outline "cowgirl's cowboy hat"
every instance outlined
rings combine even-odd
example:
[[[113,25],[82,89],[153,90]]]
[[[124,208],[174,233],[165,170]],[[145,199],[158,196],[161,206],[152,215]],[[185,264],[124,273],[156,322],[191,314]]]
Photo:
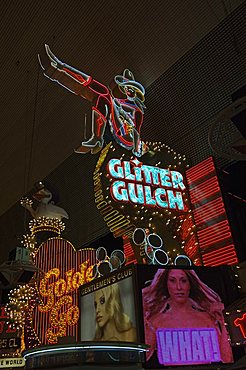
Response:
[[[123,87],[127,86],[128,87],[132,87],[136,92],[137,96],[140,101],[144,101],[145,100],[144,96],[145,94],[145,90],[144,88],[139,82],[135,81],[134,75],[133,74],[129,69],[125,69],[123,73],[123,75],[116,75],[114,79],[117,84],[120,88]]]

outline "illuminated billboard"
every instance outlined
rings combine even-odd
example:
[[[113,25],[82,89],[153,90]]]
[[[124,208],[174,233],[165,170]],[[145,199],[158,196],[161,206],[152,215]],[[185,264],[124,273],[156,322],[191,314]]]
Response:
[[[139,342],[138,331],[136,319],[136,294],[134,294],[134,276],[135,276],[133,267],[128,267],[116,271],[103,278],[97,279],[90,283],[85,285],[80,288],[80,333],[79,337],[81,341],[101,341],[124,342]]]
[[[86,282],[91,280],[92,265],[95,260],[95,251],[88,249],[76,251],[72,244],[61,238],[51,238],[40,245],[35,259],[37,267],[43,272],[42,278],[37,285],[37,293],[39,297],[38,304],[31,310],[30,308],[31,316],[32,336],[35,336],[38,344],[57,344],[60,337],[71,336],[77,339],[77,331],[79,316],[78,298],[77,289]],[[29,339],[26,344],[26,348],[33,347],[32,343]]]
[[[223,277],[228,271],[212,268],[208,269],[204,268],[158,268],[158,266],[138,266],[138,276],[142,299],[143,309],[145,343],[151,346],[145,360],[148,368],[156,368],[161,365],[168,366],[219,363],[229,363],[233,362],[232,352],[223,316],[224,303],[220,298],[226,299]]]

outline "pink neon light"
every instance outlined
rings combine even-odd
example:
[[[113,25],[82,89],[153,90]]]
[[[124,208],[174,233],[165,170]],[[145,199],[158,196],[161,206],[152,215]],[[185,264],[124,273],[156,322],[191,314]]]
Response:
[[[196,185],[192,188],[191,187],[191,192],[195,192],[197,188],[198,189],[200,189],[198,190],[209,187],[214,184],[218,185],[217,176],[214,176],[201,183]]]
[[[89,77],[88,81],[83,78],[80,74],[75,73],[64,67],[63,70],[68,74],[72,76],[77,80],[81,82],[85,87],[87,85],[91,82],[92,78],[93,77]]]
[[[206,229],[198,232],[199,241],[206,243],[214,239],[215,240],[219,239],[223,240],[229,238],[227,237],[231,237],[231,234],[228,228],[224,227],[217,230],[214,228],[215,229],[211,229],[211,233],[208,233]]]
[[[194,258],[198,251],[198,249],[197,248],[193,248],[190,250],[185,250],[186,253],[189,258],[192,259]]]
[[[232,259],[234,260],[235,256],[235,253],[233,251],[225,253],[222,257],[222,255],[217,256],[217,255],[212,256],[214,257],[206,258],[206,256],[204,256],[204,261],[208,263],[215,263],[220,262],[220,264],[223,264],[221,263],[229,260]]]
[[[209,217],[212,212],[214,218],[214,216],[217,212],[222,213],[220,214],[225,213],[224,207],[220,205],[216,208],[211,207],[211,209],[207,209],[202,212],[200,210],[196,211],[195,209],[194,214],[195,219],[203,221],[204,219],[208,219],[213,217]]]
[[[188,184],[190,185],[200,179],[201,179],[211,173],[215,172],[215,169],[212,157],[209,157],[208,159],[196,165],[190,169],[186,171]]]
[[[219,255],[223,256],[227,251],[232,250],[234,251],[232,252],[236,252],[234,250],[234,245],[232,244],[229,245],[211,252],[208,252],[204,255],[208,257],[214,255],[215,253],[218,257]]]
[[[232,241],[230,240],[231,238],[229,237],[225,239],[221,238],[215,239],[214,241],[206,242],[207,241],[201,242],[199,241],[200,246],[201,250],[205,250],[210,248],[211,246],[221,244],[226,244],[224,243]],[[225,245],[221,245],[218,247],[222,247]]]
[[[219,241],[220,240],[225,240],[229,238],[231,238],[231,234],[228,230],[226,233],[226,231],[222,229],[218,232],[212,230],[211,234],[203,233],[206,235],[201,235],[199,231],[198,233],[198,237],[200,242],[204,244],[213,244],[213,239],[214,241],[214,243]]]
[[[193,237],[192,235],[192,238],[187,244],[184,249],[185,253],[191,258],[195,256],[195,255],[198,251],[198,249],[197,245],[195,245],[196,240],[194,235]]]
[[[213,176],[214,177],[210,178],[202,183],[195,186],[191,189],[191,193],[199,192],[204,191],[211,188],[211,186],[218,187],[219,185],[217,179],[217,177]]]
[[[219,192],[220,194],[220,188],[218,187],[215,188],[211,186],[212,187],[208,187],[207,190],[200,190],[195,194],[194,194],[190,192],[190,197],[193,204],[198,203],[199,203],[202,201],[206,200],[211,197],[216,196]]]
[[[169,329],[159,328],[156,333],[157,337],[158,357],[159,363],[163,365],[172,365],[203,364],[221,361],[221,357],[217,332],[215,328],[196,328],[174,329]]]
[[[209,248],[214,245],[215,246],[219,244],[225,244],[218,246],[221,248],[222,246],[223,248],[226,243],[231,242],[231,238],[229,235],[229,237],[225,239],[221,237],[219,238],[214,239],[214,242],[213,239],[209,241],[209,242],[205,240],[205,241],[200,242],[200,240],[199,239],[200,248],[203,250],[205,250]]]
[[[222,260],[221,258],[216,259],[214,262],[206,262],[204,258],[204,266],[209,266],[214,267],[224,265],[233,265],[237,263],[238,263],[238,261],[237,257],[230,257],[229,259],[229,257]]]
[[[193,204],[194,203],[198,203],[199,201],[200,200],[205,199],[214,194],[219,193],[220,193],[220,188],[217,180],[214,176],[213,178],[208,180],[201,185],[199,185],[190,190],[190,196]]]
[[[211,228],[210,230],[210,234],[206,229],[199,231],[198,232],[199,240],[206,242],[207,241],[212,239],[213,238],[220,238],[225,239],[230,236],[231,236],[231,234],[228,227],[222,227],[217,229],[215,228]]]
[[[203,220],[204,218],[208,218],[212,211],[213,215],[216,211],[223,212],[221,213],[225,212],[225,210],[223,206],[219,204],[218,205],[217,207],[211,206],[211,208],[207,208],[203,210],[198,210],[200,209],[195,210],[194,213],[195,218]]]
[[[223,232],[219,235],[213,234],[209,237],[205,237],[201,238],[200,237],[199,233],[198,236],[200,245],[209,246],[209,245],[218,244],[216,243],[224,241],[230,239],[231,239],[231,235],[228,231],[228,233],[223,233]]]
[[[213,160],[212,157],[208,157],[207,159],[201,162],[189,169],[187,171],[188,174],[193,172],[194,173],[198,173],[196,172],[200,170],[198,169],[204,169],[206,170],[209,164],[212,164],[214,166]]]
[[[92,108],[93,111],[97,112],[97,114],[102,118],[100,119],[104,119],[106,122],[106,118],[94,105]]]
[[[195,221],[196,225],[201,227],[202,225],[206,224],[211,221],[216,222],[216,219],[221,218],[225,218],[226,216],[224,211],[220,211],[222,212],[211,213],[210,218],[209,215],[206,219],[205,216],[202,220],[201,218],[197,219],[195,217]]]
[[[187,181],[190,187],[190,198],[194,208],[194,218],[197,226],[201,226],[208,221],[214,223],[211,226],[203,228],[197,232],[200,247],[202,251],[212,247],[217,249],[208,253],[202,254],[202,258],[205,265],[214,266],[225,264],[233,264],[238,262],[234,245],[233,244],[227,245],[232,242],[232,237],[225,211],[224,203],[222,198],[213,160],[210,156],[209,158],[188,170],[186,172]],[[223,218],[221,222],[216,222],[217,217]],[[202,178],[209,176],[207,180],[202,182]],[[196,207],[197,204],[206,202],[200,206]],[[208,202],[208,198],[213,199]]]
[[[191,173],[187,175],[187,181],[189,185],[191,188],[197,184],[198,182],[202,181],[202,179],[208,176],[215,175],[215,171],[214,166],[210,165],[208,165],[206,169],[204,168],[192,174]]]
[[[228,245],[228,246],[203,254],[203,257],[204,265],[208,266],[218,266],[224,264],[230,265],[238,263],[237,254],[236,256],[235,248],[233,244]]]
[[[244,338],[246,338],[246,314],[245,312],[241,318],[238,318],[234,320],[234,325],[238,327],[239,327],[240,330]]]
[[[220,215],[225,214],[225,210],[223,202],[221,197],[220,197],[216,199],[199,207],[194,210],[194,216],[196,223],[202,223],[212,219],[219,216]]]
[[[205,236],[205,234],[209,235],[214,232],[216,233],[223,229],[225,231],[226,231],[230,230],[228,222],[228,220],[223,220],[219,222],[204,229],[199,232],[202,232]]]
[[[123,235],[124,251],[126,258],[126,265],[132,263],[136,264],[137,263],[137,259],[136,259],[130,242],[127,236],[124,237]]]
[[[186,242],[185,249],[189,250],[195,246],[195,237],[194,235]]]
[[[193,224],[191,220],[191,219],[188,218],[187,220],[183,222],[181,232],[180,230],[180,234],[183,240],[189,235],[191,227],[193,226]]]
[[[200,214],[198,213],[204,214],[202,213],[210,212],[211,209],[221,207],[224,209],[224,205],[221,197],[219,197],[203,205],[196,208],[194,212]]]
[[[215,259],[212,261],[206,262],[208,261],[204,260],[204,265],[207,266],[216,267],[214,266],[229,265],[235,265],[233,264],[237,263],[237,258],[232,256],[228,256],[228,257],[221,260],[222,259]]]
[[[222,207],[218,206],[218,208],[213,208],[205,213],[205,211],[203,214],[195,213],[194,211],[194,217],[196,222],[204,222],[213,218],[216,218],[216,216],[225,214],[225,210]]]

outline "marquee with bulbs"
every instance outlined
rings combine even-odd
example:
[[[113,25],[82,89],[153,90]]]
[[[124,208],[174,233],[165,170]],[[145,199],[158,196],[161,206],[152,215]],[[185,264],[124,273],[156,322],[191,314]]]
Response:
[[[24,244],[29,250],[37,271],[29,283],[18,287],[11,292],[7,309],[11,323],[17,328],[22,330],[25,347],[30,348],[46,344],[57,344],[61,338],[68,336],[78,340],[78,323],[79,319],[78,290],[82,285],[99,276],[104,276],[125,264],[135,263],[142,264],[215,266],[221,264],[237,264],[237,259],[212,157],[189,169],[185,155],[181,155],[164,143],[158,142],[149,142],[143,143],[140,139],[140,130],[143,118],[144,103],[144,87],[134,80],[134,75],[125,69],[123,76],[115,76],[115,90],[119,90],[123,97],[111,96],[107,88],[85,74],[63,63],[51,53],[47,46],[42,66],[45,76],[74,92],[85,91],[84,99],[96,95],[97,99],[105,99],[107,117],[101,112],[102,102],[92,109],[92,131],[97,126],[98,132],[92,132],[92,138],[83,142],[77,153],[100,153],[93,175],[95,203],[109,229],[115,237],[122,237],[124,242],[124,254],[119,250],[107,257],[107,251],[87,249],[77,251],[71,243],[60,236],[65,227],[61,218],[37,217],[30,221],[30,235],[25,235],[23,239]],[[105,123],[110,125],[112,135],[115,140],[103,146]],[[38,245],[36,235],[48,231],[53,231],[55,236]],[[30,208],[31,204],[25,199],[23,205]],[[103,97],[101,91],[102,87],[106,89]]]
[[[125,151],[111,143],[102,149],[101,153],[94,172],[94,187],[96,204],[114,237],[123,236],[128,262],[149,263],[153,262],[146,253],[147,248],[143,247],[145,239],[140,243],[136,244],[132,236],[135,230],[140,228],[145,230],[146,234],[157,234],[162,240],[160,249],[168,255],[167,258],[158,261],[163,264],[173,263],[177,256],[185,255],[194,263],[198,265],[202,264],[199,253],[198,244],[193,217],[185,175],[185,171],[188,166],[185,155],[177,153],[165,144],[147,142],[151,154],[146,154],[140,159],[135,157],[129,152]],[[191,238],[194,242],[195,252],[189,253],[190,249],[186,245]],[[126,249],[130,245],[131,249]]]
[[[173,263],[179,255],[186,255],[194,265],[216,266],[221,264],[234,265],[238,263],[237,256],[230,229],[215,167],[213,159],[211,156],[190,169],[185,156],[177,153],[167,145],[159,142],[147,142],[152,156],[145,155],[140,159],[110,143],[102,150],[94,172],[94,187],[96,204],[111,232],[116,236],[123,236],[127,261],[141,263],[154,263],[146,253],[146,247],[142,244],[136,244],[132,236],[136,228],[143,228],[147,235],[155,233],[162,238],[162,250],[169,255],[158,263],[166,264]],[[185,260],[179,259],[182,264]]]

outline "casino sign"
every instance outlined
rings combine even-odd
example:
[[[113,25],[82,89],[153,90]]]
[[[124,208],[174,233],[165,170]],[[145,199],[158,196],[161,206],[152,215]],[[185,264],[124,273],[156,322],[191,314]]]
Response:
[[[112,158],[108,163],[107,169],[110,177],[113,181],[110,187],[112,198],[117,202],[130,202],[134,204],[141,204],[149,207],[153,207],[157,206],[161,209],[173,209],[184,210],[184,204],[182,194],[182,192],[185,188],[182,174],[177,171],[173,171],[143,164],[136,159],[129,161],[122,161],[119,159]]]

